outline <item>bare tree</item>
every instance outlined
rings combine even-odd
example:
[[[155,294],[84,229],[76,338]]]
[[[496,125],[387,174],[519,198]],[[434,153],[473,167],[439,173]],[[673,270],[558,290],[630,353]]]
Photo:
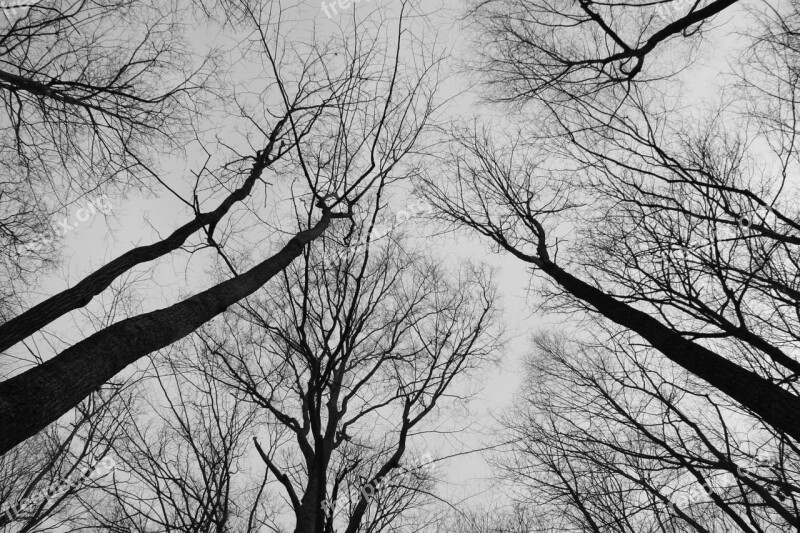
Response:
[[[84,511],[70,522],[71,529],[138,532],[165,531],[197,532],[202,531],[229,531],[254,532],[262,530],[268,508],[261,499],[267,474],[237,475],[249,471],[246,451],[255,418],[253,407],[233,397],[220,387],[196,356],[196,347],[186,341],[154,358],[149,378],[140,382],[134,400],[127,407],[124,433],[113,446],[118,474],[91,498],[79,502]]]
[[[535,516],[523,505],[514,504],[512,505],[497,505],[486,507],[471,508],[464,512],[460,511],[454,512],[450,517],[437,527],[436,532],[461,531],[467,533],[555,533],[562,530],[553,525],[547,525],[545,521]]]
[[[197,194],[183,201],[194,210],[195,218],[161,242],[129,252],[63,295],[56,296],[20,322],[10,322],[5,341],[13,342],[30,333],[29,320],[39,327],[77,306],[84,305],[118,275],[139,263],[155,259],[181,246],[190,235],[203,228],[208,246],[233,266],[214,231],[233,204],[246,198],[267,167],[279,157],[284,165],[273,170],[299,175],[297,182],[303,193],[291,192],[304,203],[305,221],[279,252],[205,291],[166,308],[122,320],[77,343],[42,364],[0,383],[0,412],[6,421],[0,452],[4,452],[46,426],[132,362],[187,335],[257,289],[300,255],[306,245],[326,231],[332,220],[351,217],[353,207],[376,182],[387,177],[414,146],[434,109],[431,103],[433,88],[427,81],[436,60],[406,66],[402,58],[405,45],[405,17],[402,10],[390,49],[376,45],[377,33],[322,45],[313,42],[304,50],[299,42],[287,44],[280,11],[270,5],[259,5],[244,11],[250,25],[247,46],[256,51],[274,81],[272,88],[279,101],[275,106],[259,102],[262,107],[251,114],[246,102],[236,104],[260,137],[251,153],[237,155],[210,177],[217,179],[216,191],[224,191],[223,199],[211,213],[200,212]],[[232,192],[220,178],[238,178],[249,167],[243,184]],[[273,128],[265,129],[259,116],[278,117]],[[348,51],[348,59],[340,62],[337,50]],[[387,24],[373,31],[387,31]],[[255,221],[264,223],[256,212]]]
[[[743,412],[734,405],[711,393],[687,373],[660,363],[651,349],[635,345],[630,335],[604,333],[599,338],[575,342],[557,337],[537,338],[538,353],[528,361],[528,380],[515,406],[505,418],[505,425],[513,440],[508,453],[497,458],[500,466],[522,495],[522,502],[545,519],[559,523],[562,531],[743,531],[786,531],[800,526],[797,502],[798,451],[795,443],[755,419],[742,423]]]
[[[796,281],[795,217],[780,199],[795,194],[784,170],[793,160],[785,129],[762,130],[775,144],[778,176],[754,180],[747,140],[741,138],[736,115],[721,113],[695,136],[679,120],[671,128],[669,118],[680,119],[678,114],[659,113],[649,101],[658,90],[648,87],[626,91],[624,100],[607,98],[603,103],[577,99],[562,113],[553,107],[554,137],[532,133],[497,143],[482,129],[456,131],[451,153],[441,159],[445,163],[424,181],[425,192],[439,206],[443,217],[475,230],[552,281],[550,307],[564,311],[585,310],[599,314],[639,335],[665,356],[731,397],[759,418],[795,439],[800,438],[796,414],[800,408],[800,399],[791,384],[800,365],[789,349],[797,328],[796,301],[791,301]],[[752,37],[755,54],[762,45],[782,46],[786,56],[783,75],[772,76],[773,84],[792,84],[791,39],[762,38],[763,32]],[[797,16],[773,14],[758,15],[766,27],[794,26]],[[774,221],[753,223],[754,212],[771,206]],[[742,83],[742,102],[753,104],[747,85]],[[752,111],[745,114],[744,122],[757,119]],[[565,158],[553,163],[554,153]],[[442,171],[455,179],[441,179]]]
[[[421,504],[430,488],[427,472],[433,459],[420,460],[428,421],[470,393],[463,378],[494,353],[499,343],[495,320],[494,293],[485,270],[465,266],[452,274],[422,254],[403,246],[400,231],[374,240],[378,206],[360,222],[336,232],[305,252],[302,260],[283,272],[280,282],[267,284],[266,292],[239,304],[218,327],[206,328],[199,334],[206,346],[206,356],[215,367],[211,373],[238,396],[262,409],[268,442],[256,441],[259,454],[285,495],[290,510],[295,515],[295,532],[333,532],[340,525],[345,532],[415,531],[422,526],[409,510]],[[381,206],[380,193],[370,205]]]
[[[501,151],[476,135],[466,157],[457,156],[458,190],[428,182],[428,191],[446,215],[490,238],[514,256],[535,266],[554,281],[567,293],[584,302],[607,318],[636,332],[671,360],[701,377],[709,383],[737,400],[774,426],[790,435],[800,438],[800,427],[792,413],[800,408],[800,398],[762,375],[718,354],[712,349],[684,337],[682,332],[660,322],[649,314],[569,273],[555,262],[557,239],[551,256],[544,229],[548,219],[574,205],[574,197],[570,199],[563,189],[553,191],[554,197],[539,200],[539,207],[533,204],[548,185],[536,186],[526,168],[530,163],[517,164],[497,157]]]
[[[478,57],[474,67],[485,75],[487,83],[494,90],[491,99],[512,103],[523,103],[540,98],[555,106],[573,106],[576,100],[604,102],[606,98],[623,95],[638,83],[649,83],[685,66],[692,54],[684,54],[684,60],[678,63],[664,60],[662,50],[680,48],[686,50],[701,43],[705,30],[719,13],[731,11],[737,0],[690,1],[674,0],[656,0],[635,4],[613,1],[600,3],[589,0],[551,2],[536,0],[472,0],[467,18],[477,27]]]
[[[74,421],[54,425],[4,456],[0,465],[0,525],[4,531],[23,532],[43,531],[70,526],[81,513],[74,503],[108,482],[106,463],[114,465],[111,447],[121,437],[120,420],[126,404],[130,402],[131,390],[130,383],[109,383],[78,406]]]
[[[213,85],[209,73],[210,61],[199,57],[196,65],[186,52],[186,41],[180,27],[181,12],[177,1],[168,6],[151,2],[70,0],[61,2],[34,2],[26,7],[3,9],[0,43],[0,165],[5,176],[0,191],[0,278],[8,295],[8,314],[19,310],[21,302],[14,292],[33,282],[41,267],[52,266],[56,249],[52,219],[66,208],[100,191],[124,190],[130,187],[148,187],[158,183],[151,171],[155,154],[179,147],[196,117],[192,99],[200,105]]]
[[[0,464],[0,524],[8,531],[47,531],[65,527],[69,529],[76,520],[88,511],[80,504],[111,480],[107,475],[115,470],[115,456],[113,449],[124,437],[123,419],[136,395],[140,374],[134,371],[107,383],[80,404],[71,416],[64,417],[4,456]],[[122,316],[131,313],[138,305],[135,287],[147,277],[129,272],[116,281],[100,298],[95,309],[81,309],[87,324],[83,331],[99,331]],[[52,346],[31,342],[24,345],[39,364]],[[54,335],[50,342],[56,345],[64,341]]]

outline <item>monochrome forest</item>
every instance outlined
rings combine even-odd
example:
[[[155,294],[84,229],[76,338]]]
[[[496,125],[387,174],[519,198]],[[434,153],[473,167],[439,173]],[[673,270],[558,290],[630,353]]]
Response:
[[[10,0],[0,2],[0,533],[771,533],[800,531],[800,0]]]

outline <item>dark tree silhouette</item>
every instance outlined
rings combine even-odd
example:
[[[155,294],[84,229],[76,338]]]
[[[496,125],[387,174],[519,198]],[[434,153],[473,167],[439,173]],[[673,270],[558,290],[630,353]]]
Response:
[[[743,114],[722,111],[693,132],[681,119],[681,115],[658,106],[659,87],[655,83],[634,88],[618,80],[620,94],[558,102],[543,96],[552,124],[540,132],[507,135],[501,144],[480,128],[455,131],[451,150],[423,183],[424,192],[439,207],[442,217],[474,230],[551,281],[549,308],[594,312],[636,333],[665,356],[724,393],[776,429],[800,440],[800,397],[794,387],[800,365],[790,347],[797,339],[797,217],[789,199],[796,191],[787,177],[796,163],[792,119],[795,101],[774,95],[775,101],[762,104],[764,94],[781,95],[795,85],[794,39],[787,29],[798,27],[798,13],[790,6],[785,11],[752,14],[764,26],[750,37],[752,45],[742,59],[738,99],[744,106]],[[769,141],[775,174],[758,180],[745,125],[753,123]],[[520,68],[540,62],[517,57]],[[767,58],[775,65],[768,73],[763,67]],[[769,55],[777,47],[784,55]],[[565,160],[553,161],[554,154]]]
[[[528,360],[528,378],[515,406],[503,417],[508,439],[508,454],[498,456],[498,467],[518,490],[521,502],[544,520],[552,521],[562,531],[666,532],[675,531],[784,531],[798,529],[798,449],[795,443],[718,395],[709,394],[702,383],[659,359],[652,349],[637,344],[631,334],[598,330],[597,337],[578,341],[552,336],[537,338],[537,353]]]
[[[469,394],[463,379],[494,353],[499,343],[495,322],[494,293],[485,271],[466,265],[453,275],[422,254],[402,245],[402,228],[373,241],[377,208],[363,222],[333,233],[304,253],[303,259],[284,271],[280,283],[268,283],[265,294],[245,300],[228,314],[223,325],[203,329],[201,333],[212,374],[242,399],[262,409],[270,441],[255,444],[273,479],[280,484],[296,520],[295,532],[387,531],[410,526],[410,507],[417,506],[429,489],[426,473],[434,459],[419,460],[425,450],[423,436],[433,419],[453,402]],[[352,244],[343,254],[337,249]],[[380,193],[372,204],[381,204]]]
[[[250,473],[246,451],[256,418],[253,407],[228,394],[213,378],[194,352],[197,348],[189,339],[154,356],[147,377],[139,382],[133,401],[127,405],[122,432],[113,449],[119,474],[79,505],[87,510],[69,522],[72,529],[139,532],[162,531],[239,531],[243,533],[263,531],[269,511],[269,502],[263,499],[267,473]]]
[[[665,66],[669,69],[685,65],[685,61],[664,65],[662,50],[682,47],[681,41],[689,41],[696,45],[717,14],[730,11],[736,0],[695,1],[686,3],[680,0],[658,0],[636,4],[612,1],[599,3],[588,0],[551,2],[538,0],[471,0],[468,19],[477,29],[477,58],[474,68],[486,75],[486,81],[493,91],[490,99],[510,103],[525,103],[534,98],[541,98],[553,105],[573,106],[576,99],[588,102],[604,101],[606,96],[624,94],[632,85],[649,83],[663,76]]]
[[[0,270],[6,309],[0,309],[5,317],[19,312],[22,291],[36,280],[36,273],[54,264],[55,246],[51,219],[66,208],[97,193],[157,185],[159,178],[152,172],[154,155],[180,147],[196,118],[195,103],[200,105],[214,86],[211,61],[202,58],[194,65],[185,52],[186,41],[180,28],[182,13],[177,9],[170,10],[156,2],[67,0],[63,2],[40,2],[25,8],[8,8],[0,19],[0,164],[4,177],[0,197]],[[29,246],[39,236],[44,246]],[[114,29],[126,28],[122,34]]]
[[[327,230],[332,220],[350,218],[354,206],[379,180],[385,180],[411,151],[434,109],[431,100],[434,87],[428,81],[437,59],[423,50],[408,67],[404,62],[403,49],[420,52],[406,43],[404,12],[392,27],[397,36],[389,47],[377,46],[378,31],[386,31],[388,24],[339,42],[313,43],[299,56],[300,43],[287,41],[280,11],[261,4],[251,7],[246,5],[242,16],[268,75],[273,79],[269,94],[278,97],[276,105],[265,103],[256,111],[238,103],[241,115],[255,127],[259,137],[250,153],[236,156],[211,175],[211,190],[223,191],[223,197],[209,213],[200,210],[197,190],[203,170],[198,176],[193,198],[181,200],[194,211],[195,217],[162,241],[130,251],[75,286],[41,304],[1,330],[7,346],[71,310],[84,305],[116,278],[137,264],[153,260],[181,247],[192,234],[202,228],[208,247],[216,251],[228,265],[232,264],[223,244],[232,230],[218,224],[236,203],[246,199],[267,168],[296,176],[301,191],[293,190],[307,216],[278,252],[213,287],[166,308],[124,319],[77,343],[43,363],[0,383],[0,412],[5,422],[0,441],[1,454],[51,423],[131,363],[182,338],[256,290],[302,254],[304,248]],[[348,50],[348,59],[340,62],[337,50]],[[273,127],[264,126],[264,116],[273,117]],[[242,182],[232,192],[230,183]],[[274,169],[278,159],[283,166]],[[288,46],[296,48],[287,55]],[[264,242],[270,242],[271,230]]]

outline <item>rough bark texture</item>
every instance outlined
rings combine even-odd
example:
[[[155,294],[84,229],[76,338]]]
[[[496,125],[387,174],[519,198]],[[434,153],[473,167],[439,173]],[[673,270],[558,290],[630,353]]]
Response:
[[[0,454],[4,454],[18,444],[40,431],[66,413],[113,376],[143,356],[174,343],[224,311],[231,305],[256,291],[275,275],[280,272],[302,253],[303,247],[324,232],[332,217],[326,212],[314,227],[296,235],[276,254],[244,273],[169,307],[120,321],[78,343],[46,362],[0,384],[0,418],[3,422],[0,434]]]
[[[315,468],[315,470],[309,473],[309,478],[306,489],[301,501],[301,507],[295,511],[296,521],[295,533],[322,533],[324,527],[323,512],[321,507],[321,503],[325,496],[323,486],[320,485],[320,477],[325,478],[325,472],[321,472],[319,468]]]
[[[276,137],[282,126],[283,120],[274,131],[267,147],[258,157],[243,185],[233,192],[213,211],[199,215],[193,220],[177,229],[167,238],[157,243],[132,249],[99,269],[82,280],[78,284],[51,297],[0,326],[0,352],[4,351],[70,311],[87,305],[93,297],[103,292],[119,276],[137,265],[157,259],[181,247],[188,237],[206,225],[210,226],[210,232],[235,203],[244,199],[249,195],[257,179],[268,165],[272,162],[269,158]]]
[[[592,305],[605,317],[637,333],[669,359],[707,382],[751,410],[775,428],[800,441],[800,398],[755,373],[748,370],[700,345],[685,339],[647,314],[619,301],[575,277],[548,260],[540,260],[537,265],[561,286],[574,296]]]

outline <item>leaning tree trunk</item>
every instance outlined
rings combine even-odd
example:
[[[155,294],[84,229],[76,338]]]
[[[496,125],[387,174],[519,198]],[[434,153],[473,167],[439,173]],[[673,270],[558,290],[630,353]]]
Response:
[[[93,297],[103,292],[115,279],[135,266],[152,261],[177,249],[184,244],[187,238],[203,227],[209,226],[209,233],[213,234],[215,226],[236,202],[244,200],[250,193],[256,181],[262,173],[274,160],[270,158],[277,137],[286,119],[282,119],[275,128],[267,146],[258,156],[247,178],[242,185],[225,198],[214,211],[197,215],[194,219],[175,230],[169,237],[151,245],[137,247],[108,263],[82,280],[74,286],[51,297],[18,316],[13,318],[0,326],[0,352],[4,351],[69,312],[87,305]]]
[[[0,456],[39,431],[76,406],[90,394],[119,372],[142,357],[177,341],[224,311],[233,304],[256,291],[275,275],[280,272],[302,253],[303,247],[323,233],[335,216],[325,210],[320,221],[312,228],[297,234],[277,253],[244,273],[169,307],[120,321],[76,344],[44,363],[19,375],[0,383],[0,419],[2,423],[0,434]]]
[[[537,258],[533,262],[570,294],[592,305],[605,317],[637,333],[669,359],[694,374],[740,403],[775,428],[800,441],[800,398],[761,376],[740,366],[704,347],[688,340],[647,314],[615,299],[563,270],[552,262]]]

